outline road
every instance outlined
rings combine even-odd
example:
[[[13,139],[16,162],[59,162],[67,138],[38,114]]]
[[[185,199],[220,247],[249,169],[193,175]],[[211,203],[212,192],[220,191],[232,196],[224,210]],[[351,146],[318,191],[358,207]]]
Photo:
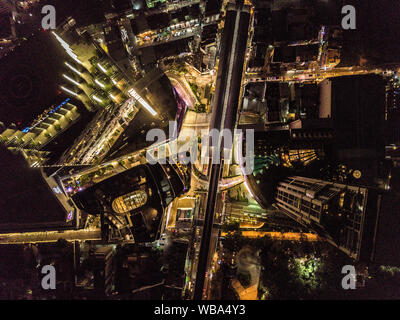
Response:
[[[4,234],[0,234],[0,244],[17,244],[30,243],[51,242],[55,242],[59,239],[62,238],[68,241],[72,241],[76,240],[78,241],[93,240],[101,240],[101,233],[100,229],[96,229],[92,230],[88,229],[82,230],[72,230],[60,232],[56,231],[40,232],[16,233]]]
[[[190,108],[194,108],[195,105],[199,103],[196,96],[194,94],[192,90],[188,84],[185,78],[179,75],[174,72],[169,70],[164,73],[168,76],[168,77],[175,88],[181,96],[185,102]]]
[[[254,82],[286,82],[290,81],[299,82],[312,82],[316,81],[319,82],[327,78],[334,77],[345,76],[358,75],[362,75],[374,73],[381,73],[386,69],[378,67],[343,67],[323,70],[325,69],[315,70],[304,70],[290,71],[281,76],[271,77],[261,73],[246,73],[245,83]]]
[[[275,240],[294,241],[303,241],[312,242],[323,241],[323,239],[319,237],[315,234],[309,233],[284,232],[272,232],[252,230],[248,230],[250,231],[241,231],[242,235],[242,236],[250,238],[258,238],[266,236]],[[225,236],[229,234],[225,232],[224,232],[220,236]]]
[[[231,3],[227,6],[224,30],[222,36],[221,48],[214,101],[213,100],[212,116],[210,129],[216,129],[220,132],[224,129],[233,130],[236,123],[237,111],[239,103],[240,94],[248,35],[250,19],[250,6],[237,7]],[[223,159],[216,161],[212,158],[213,162],[210,167],[209,184],[203,231],[201,241],[194,296],[194,300],[200,300],[204,298],[204,293],[207,286],[206,279],[212,257],[212,250],[215,250],[215,245],[212,239],[213,229],[215,214],[215,208],[218,196],[218,188]],[[221,138],[218,146],[213,146],[217,152],[214,156],[222,153]]]

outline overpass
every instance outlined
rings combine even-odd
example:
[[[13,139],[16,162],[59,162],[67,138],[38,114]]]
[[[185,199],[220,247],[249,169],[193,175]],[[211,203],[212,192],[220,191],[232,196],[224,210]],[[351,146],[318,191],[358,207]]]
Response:
[[[100,229],[82,229],[80,230],[52,231],[29,232],[23,233],[16,233],[0,234],[0,244],[15,244],[36,243],[40,243],[57,242],[58,239],[62,238],[68,241],[76,241],[97,240],[101,241],[101,233]]]
[[[225,129],[231,130],[235,127],[239,102],[248,37],[250,21],[251,9],[250,5],[244,5],[242,0],[235,3],[228,3],[226,10],[226,16],[224,30],[222,36],[216,87],[211,120],[210,129],[216,129],[220,132]],[[203,231],[201,242],[194,294],[194,299],[201,300],[204,296],[206,280],[206,276],[212,257],[212,253],[215,248],[217,240],[215,236],[218,232],[213,232],[214,226],[215,207],[217,200],[219,182],[223,165],[223,150],[220,137],[217,146],[214,146],[217,155],[220,154],[221,161],[216,161],[213,154],[209,168],[209,189],[207,198]]]

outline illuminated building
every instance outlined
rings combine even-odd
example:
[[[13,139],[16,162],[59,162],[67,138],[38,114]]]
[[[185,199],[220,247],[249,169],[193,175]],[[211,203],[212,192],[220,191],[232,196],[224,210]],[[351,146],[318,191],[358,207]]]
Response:
[[[281,181],[277,187],[276,198],[276,206],[291,218],[315,231],[329,242],[355,260],[372,260],[376,235],[377,223],[380,215],[382,196],[375,190],[369,188],[342,184],[302,177],[294,176]]]
[[[104,216],[104,222],[101,229],[105,230],[110,229],[109,237],[120,237],[133,236],[135,242],[150,242],[155,240],[159,233],[161,220],[165,210],[172,201],[184,191],[184,183],[174,168],[168,164],[165,165],[156,164],[152,165],[140,165],[106,179],[86,189],[75,194],[72,199],[80,209],[90,214]]]
[[[25,123],[25,127],[18,129],[14,125],[0,127],[0,135],[1,143],[9,149],[17,151],[23,154],[29,165],[34,167],[38,167],[45,164],[49,165],[54,163],[65,149],[70,146],[75,138],[79,133],[82,126],[86,125],[91,116],[85,108],[68,98],[56,103],[36,117],[33,121]]]
[[[0,145],[0,156],[2,160],[2,165],[0,168],[0,196],[2,200],[0,204],[0,233],[27,232],[37,232],[55,230],[77,229],[81,227],[80,220],[80,212],[71,201],[70,202],[62,191],[62,188],[54,177],[48,176],[42,169],[29,167],[25,160],[20,154],[16,154]]]
[[[135,191],[134,191],[119,197],[113,200],[112,205],[113,210],[118,213],[122,214],[138,208],[146,204],[148,198],[147,193],[143,190],[137,190]]]

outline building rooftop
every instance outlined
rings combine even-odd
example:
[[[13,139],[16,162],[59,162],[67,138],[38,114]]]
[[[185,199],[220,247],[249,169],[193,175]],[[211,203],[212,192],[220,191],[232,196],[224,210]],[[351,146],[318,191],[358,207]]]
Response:
[[[0,151],[1,164],[0,171],[0,230],[4,232],[46,230],[53,230],[73,227],[72,222],[66,224],[67,213],[43,177],[40,169],[30,168],[21,156],[13,154],[8,150],[1,146]],[[58,188],[57,192],[61,192]]]
[[[58,86],[61,82],[61,70],[64,70],[64,62],[67,56],[63,48],[59,45],[50,32],[38,32],[38,33],[15,48],[13,52],[4,57],[0,61],[0,102],[3,111],[0,118],[7,126],[13,123],[22,129],[29,125],[32,121],[46,109],[54,103],[57,98],[61,93]]]

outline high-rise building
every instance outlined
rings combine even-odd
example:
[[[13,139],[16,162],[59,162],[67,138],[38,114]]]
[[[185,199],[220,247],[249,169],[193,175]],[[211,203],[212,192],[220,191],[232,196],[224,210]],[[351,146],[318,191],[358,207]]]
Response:
[[[16,154],[0,145],[0,157],[2,165],[0,169],[0,233],[49,231],[75,229],[81,227],[80,218],[80,212],[76,207],[66,196],[62,191],[62,188],[54,177],[47,175],[42,169],[30,167],[21,154]]]
[[[94,275],[94,287],[97,295],[109,295],[112,289],[114,272],[113,270],[114,254],[113,250],[111,246],[105,246],[99,248],[93,253],[94,263],[94,267],[93,271]]]
[[[293,176],[281,181],[277,187],[276,200],[276,205],[289,216],[300,223],[312,229],[342,251],[355,260],[371,260],[374,250],[377,228],[383,195],[374,189],[358,186],[354,186],[297,176]]]
[[[174,199],[185,191],[185,185],[176,168],[169,164],[162,165],[158,164],[152,165],[147,164],[136,166],[102,181],[86,189],[75,194],[72,198],[77,207],[93,215],[100,214],[104,219],[102,226],[103,232],[112,238],[121,237],[128,240],[133,238],[136,243],[154,241],[157,237],[160,231],[162,216],[165,210]],[[109,225],[111,230],[110,234],[107,234]]]

